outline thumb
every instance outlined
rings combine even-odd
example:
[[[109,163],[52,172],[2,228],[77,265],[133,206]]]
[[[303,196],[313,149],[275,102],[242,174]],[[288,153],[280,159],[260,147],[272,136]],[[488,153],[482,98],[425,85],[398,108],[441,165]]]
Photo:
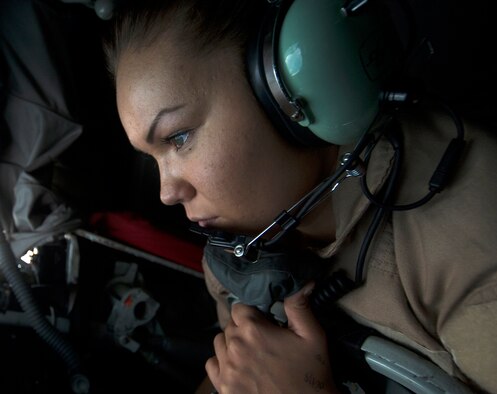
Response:
[[[288,322],[288,328],[296,333],[299,337],[308,337],[314,334],[316,329],[321,329],[321,328],[310,307],[309,298],[314,288],[314,282],[310,282],[297,292],[284,300],[284,307]]]

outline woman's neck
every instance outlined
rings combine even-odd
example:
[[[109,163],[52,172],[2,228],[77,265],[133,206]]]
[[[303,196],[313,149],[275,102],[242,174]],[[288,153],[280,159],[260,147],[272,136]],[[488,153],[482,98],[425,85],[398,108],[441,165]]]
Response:
[[[335,240],[335,234],[336,228],[331,195],[329,195],[303,218],[301,223],[297,229],[302,236],[306,243],[313,245],[320,246],[328,244]]]

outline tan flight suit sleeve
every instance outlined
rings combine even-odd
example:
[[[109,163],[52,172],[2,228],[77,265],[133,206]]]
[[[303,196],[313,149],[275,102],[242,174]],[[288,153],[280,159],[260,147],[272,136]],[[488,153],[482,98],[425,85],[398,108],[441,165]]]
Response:
[[[480,387],[490,393],[497,393],[497,282],[493,282],[482,288],[478,289],[469,296],[441,329],[441,339],[452,354],[456,363],[465,374]]]

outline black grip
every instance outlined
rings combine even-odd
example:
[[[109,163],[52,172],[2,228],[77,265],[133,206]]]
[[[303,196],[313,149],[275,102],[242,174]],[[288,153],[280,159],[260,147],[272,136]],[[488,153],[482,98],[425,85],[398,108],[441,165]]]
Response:
[[[440,192],[447,184],[450,178],[453,174],[457,163],[462,155],[465,144],[465,140],[457,138],[451,140],[429,182],[429,189],[433,192]]]

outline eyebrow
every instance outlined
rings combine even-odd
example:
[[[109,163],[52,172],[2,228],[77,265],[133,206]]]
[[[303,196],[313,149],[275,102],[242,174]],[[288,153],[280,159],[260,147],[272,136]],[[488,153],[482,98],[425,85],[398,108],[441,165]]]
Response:
[[[154,136],[157,126],[159,122],[163,116],[174,112],[184,107],[185,105],[186,104],[181,104],[176,106],[164,108],[160,110],[151,123],[146,137],[146,141],[148,144],[152,144],[154,140]]]

